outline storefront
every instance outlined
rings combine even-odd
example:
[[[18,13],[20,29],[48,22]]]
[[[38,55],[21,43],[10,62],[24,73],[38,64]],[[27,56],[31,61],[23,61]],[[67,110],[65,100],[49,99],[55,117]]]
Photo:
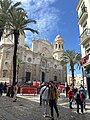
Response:
[[[90,67],[87,67],[86,70],[86,77],[87,87],[89,98],[90,100]]]

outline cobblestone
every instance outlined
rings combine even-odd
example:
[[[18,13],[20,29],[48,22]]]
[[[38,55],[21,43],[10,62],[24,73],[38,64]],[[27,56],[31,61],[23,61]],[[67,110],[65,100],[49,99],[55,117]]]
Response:
[[[39,105],[39,96],[35,95],[37,96],[25,96],[19,95],[17,102],[13,102],[13,99],[9,97],[4,96],[0,97],[0,120],[48,120],[51,118],[45,118],[42,116],[43,112],[42,114],[42,109]],[[68,107],[68,102],[67,98],[66,98],[62,96],[61,97],[58,102],[58,110],[59,108],[60,117],[57,119],[54,120],[89,120],[90,118],[90,101],[87,101],[87,110],[83,112],[85,113],[83,114],[77,114],[76,111],[76,106],[77,105],[73,104],[74,109],[70,110]],[[55,113],[55,117],[56,119],[56,115]]]

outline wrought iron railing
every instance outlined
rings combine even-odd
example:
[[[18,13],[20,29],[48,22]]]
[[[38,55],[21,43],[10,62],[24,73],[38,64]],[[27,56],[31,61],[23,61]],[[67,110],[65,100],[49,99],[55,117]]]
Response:
[[[80,36],[81,42],[85,39],[86,39],[87,36],[90,35],[90,29],[88,28],[86,28]]]
[[[81,10],[79,17],[79,21],[80,20],[83,14],[83,13],[87,12],[87,7],[83,7]]]

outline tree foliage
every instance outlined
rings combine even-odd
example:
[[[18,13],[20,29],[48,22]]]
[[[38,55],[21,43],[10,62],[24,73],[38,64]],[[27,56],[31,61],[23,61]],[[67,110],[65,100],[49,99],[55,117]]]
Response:
[[[18,2],[13,5],[12,6],[12,1],[10,0],[1,0],[0,3],[1,8],[0,11],[0,27],[1,25],[0,32],[1,37],[5,28],[6,31],[10,31],[9,32],[7,36],[11,35],[12,33],[14,36],[14,47],[13,62],[13,84],[15,83],[16,79],[16,68],[17,54],[17,50],[19,35],[25,35],[25,30],[28,30],[33,33],[37,33],[38,35],[38,31],[33,29],[29,27],[27,27],[27,25],[32,23],[36,23],[36,21],[32,19],[29,19],[27,14],[25,10],[19,6],[22,4],[19,2]]]
[[[77,66],[80,70],[81,62],[81,54],[76,52],[75,50],[66,50],[63,54],[61,58],[61,61],[60,61],[62,65],[64,65],[69,64],[72,75],[72,82],[74,86],[74,72],[75,68],[74,68],[76,64]]]

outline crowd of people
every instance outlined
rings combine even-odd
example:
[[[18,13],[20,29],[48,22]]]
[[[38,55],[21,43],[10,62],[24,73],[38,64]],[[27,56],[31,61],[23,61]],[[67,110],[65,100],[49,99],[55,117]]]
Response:
[[[50,106],[51,118],[53,120],[54,120],[54,108],[55,110],[57,115],[57,119],[59,116],[58,107],[57,107],[58,93],[57,87],[54,85],[53,81],[51,81],[47,84],[48,83],[43,83],[41,87],[40,94],[40,105],[42,105],[43,112],[43,116],[46,117],[50,115],[48,115],[49,111],[48,113],[49,109]]]
[[[58,99],[60,96],[60,91],[56,85],[55,85],[53,81],[51,81],[48,83],[43,82],[40,87],[40,106],[42,106],[43,114],[44,117],[51,117],[52,120],[54,120],[54,109],[55,109],[57,117],[57,118],[59,117],[59,113],[57,103]],[[79,88],[76,88],[72,85],[68,86],[67,84],[66,91],[66,97],[68,97],[69,103],[69,108],[72,109],[73,109],[72,103],[75,102],[75,103],[77,107],[77,113],[79,113],[79,111],[80,113],[79,108],[81,108],[81,113],[83,113],[84,109],[86,109],[86,103],[87,93],[84,87],[83,86],[82,84]],[[12,91],[13,102],[16,102],[17,98],[18,87],[18,83],[16,81],[11,88],[10,86],[11,89]],[[0,85],[0,95],[1,97],[3,93],[6,93],[7,96],[9,96],[11,95],[8,95],[9,89],[9,87],[8,87],[6,82],[4,83],[1,82]],[[50,114],[49,112],[50,110]]]
[[[18,87],[18,83],[17,82],[13,83],[15,84],[9,87],[6,82],[4,83],[1,82],[0,85],[0,96],[2,96],[4,92],[5,94],[6,92],[6,96],[13,97],[13,102],[16,102],[17,98]]]
[[[77,113],[79,113],[79,105],[81,109],[81,113],[83,113],[83,109],[87,109],[85,108],[86,104],[87,93],[84,87],[83,86],[82,84],[79,88],[75,88],[75,90],[71,84],[69,91],[68,89],[67,94],[69,101],[69,108],[72,109],[73,109],[72,104],[72,102],[75,102],[77,106]]]
[[[4,85],[1,81],[0,86],[0,96],[2,96],[3,92],[6,93],[7,91],[7,85],[5,81]]]
[[[58,118],[59,116],[59,115],[57,103],[58,99],[60,96],[60,91],[58,91],[58,89],[53,82],[54,81],[50,81],[49,84],[45,83],[42,83],[40,91],[40,106],[42,106],[43,114],[44,117],[48,117],[49,115],[49,109],[50,111],[50,115],[52,119],[53,120],[54,120],[54,112],[53,114],[54,110],[52,109],[56,109],[55,110]],[[72,105],[73,101],[76,105],[77,107],[77,113],[79,113],[79,108],[81,108],[81,113],[83,113],[83,110],[86,109],[86,103],[87,93],[84,87],[83,86],[82,84],[79,88],[77,88],[72,85],[68,86],[67,85],[66,92],[66,97],[68,97],[69,103],[69,108],[72,109],[73,109]],[[58,94],[59,92],[59,96]]]

